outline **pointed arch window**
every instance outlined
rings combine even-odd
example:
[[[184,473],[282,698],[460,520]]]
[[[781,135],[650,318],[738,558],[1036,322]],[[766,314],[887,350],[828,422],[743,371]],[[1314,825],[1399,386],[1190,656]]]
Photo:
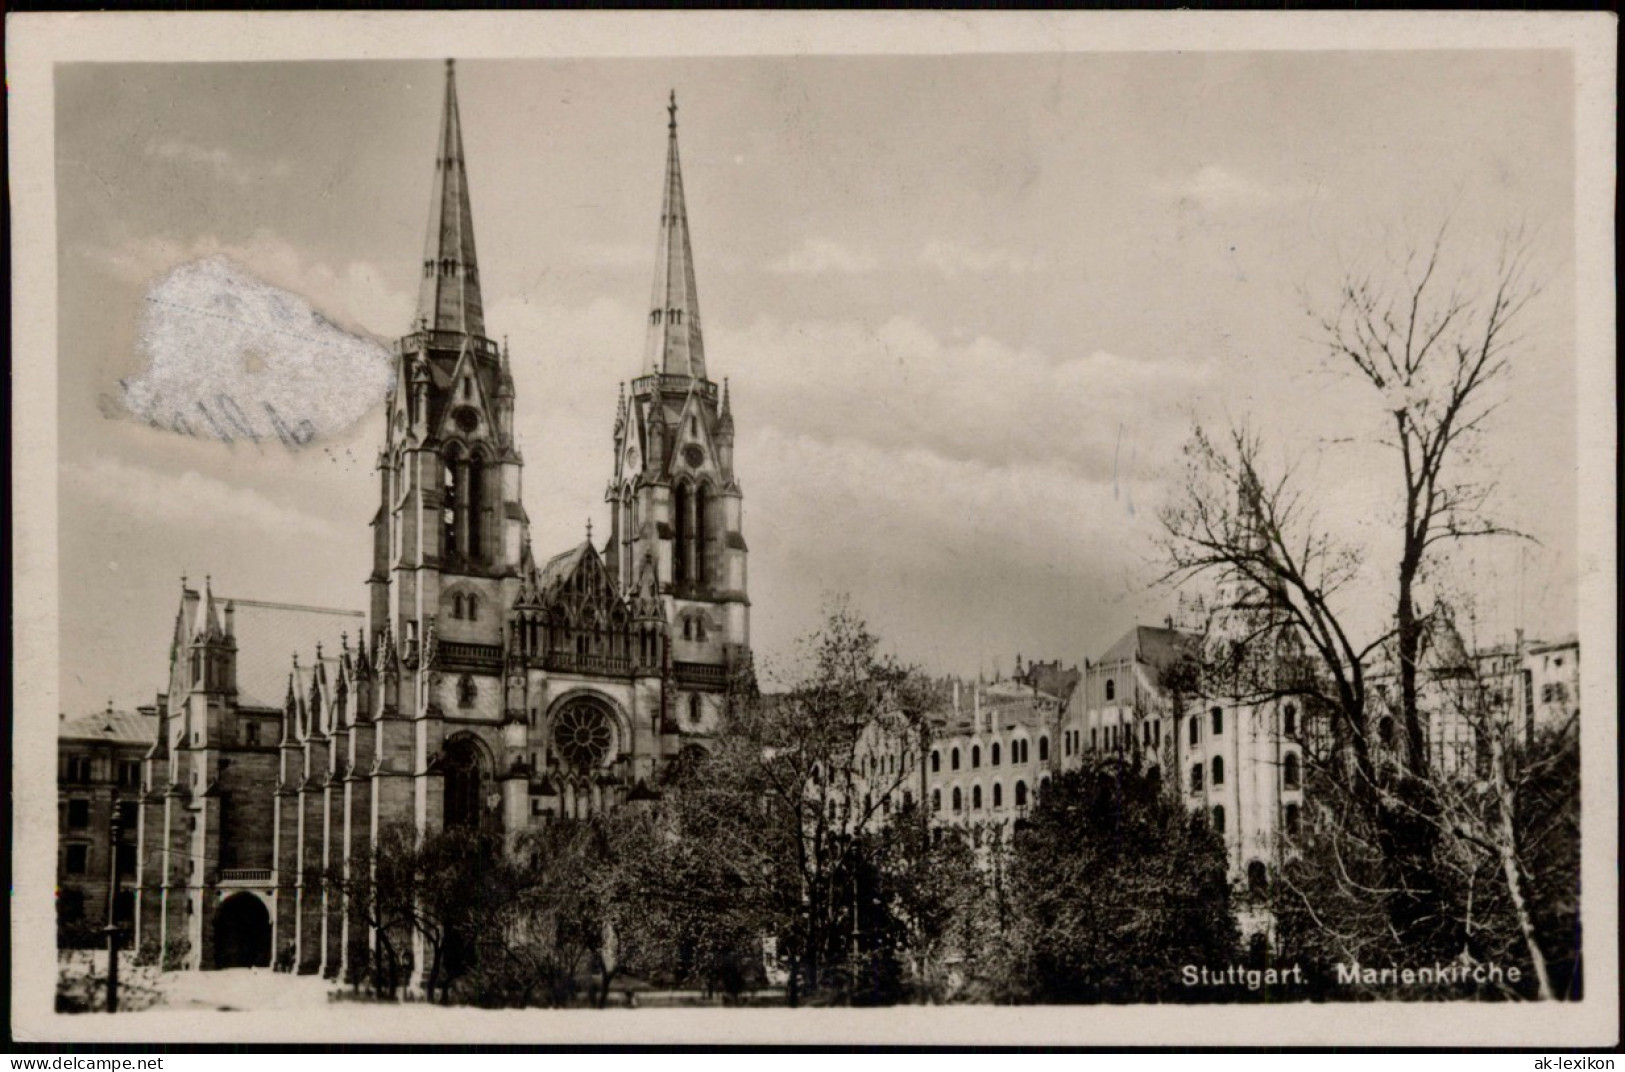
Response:
[[[442,557],[450,558],[458,551],[459,513],[463,482],[461,478],[462,461],[459,455],[454,451],[448,453],[443,461],[441,518],[442,524]]]
[[[679,585],[687,584],[691,575],[689,565],[689,546],[692,536],[690,511],[691,499],[690,490],[686,484],[679,484],[674,495],[674,519],[675,535],[673,561],[674,578]]]
[[[710,583],[709,540],[711,504],[708,486],[702,484],[695,490],[693,539],[695,544],[695,581],[702,586]]]
[[[483,527],[485,468],[483,457],[477,453],[469,461],[466,500],[468,537],[467,542],[467,552],[474,561],[483,561]]]
[[[473,621],[478,619],[478,596],[472,593],[467,596],[465,607],[468,620]]]

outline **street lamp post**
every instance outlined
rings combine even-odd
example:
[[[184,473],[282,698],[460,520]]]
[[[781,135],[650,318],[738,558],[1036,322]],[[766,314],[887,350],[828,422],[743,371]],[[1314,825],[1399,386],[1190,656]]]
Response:
[[[118,1009],[119,941],[119,930],[116,918],[116,910],[119,879],[119,866],[118,853],[121,837],[121,823],[116,796],[112,803],[113,811],[110,824],[109,879],[105,932],[107,940],[108,959],[106,1004],[108,1013],[116,1013]]]

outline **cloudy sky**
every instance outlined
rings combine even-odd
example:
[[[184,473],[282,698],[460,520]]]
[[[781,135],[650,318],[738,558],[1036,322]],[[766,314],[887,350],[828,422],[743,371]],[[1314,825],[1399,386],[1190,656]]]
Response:
[[[1503,228],[1525,227],[1544,281],[1479,465],[1499,480],[1496,514],[1540,539],[1532,548],[1483,545],[1459,569],[1481,580],[1480,638],[1574,630],[1576,551],[1572,70],[1561,52],[1133,54],[462,62],[457,71],[489,333],[511,339],[528,509],[539,554],[573,544],[590,516],[602,526],[617,382],[637,375],[659,210],[668,90],[678,91],[684,171],[711,374],[732,380],[757,652],[771,665],[816,624],[824,597],[846,591],[899,655],[937,671],[1009,670],[1016,653],[1074,663],[1099,654],[1134,621],[1160,621],[1175,597],[1153,589],[1155,517],[1191,422],[1252,421],[1274,462],[1298,462],[1335,519],[1385,563],[1393,461],[1338,441],[1375,430],[1374,398],[1326,367],[1307,309],[1328,303],[1345,270],[1376,264],[1449,221],[1454,264],[1482,267]],[[342,328],[388,341],[411,321],[443,86],[440,62],[63,65],[56,77],[62,707],[143,703],[160,687],[181,574],[241,597],[360,608],[369,564],[380,406],[299,450],[179,437],[119,416],[119,381],[140,378],[154,356],[140,338],[149,290],[180,267],[219,254],[245,275],[295,293]]]

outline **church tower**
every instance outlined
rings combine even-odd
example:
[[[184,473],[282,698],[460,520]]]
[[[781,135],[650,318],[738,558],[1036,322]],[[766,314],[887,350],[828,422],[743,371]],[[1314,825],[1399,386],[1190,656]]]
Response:
[[[640,374],[618,404],[614,430],[615,468],[605,497],[612,507],[612,536],[606,559],[613,577],[636,605],[657,596],[669,629],[671,657],[679,672],[667,704],[683,732],[706,732],[720,707],[706,692],[749,661],[749,601],[747,595],[746,546],[742,531],[742,491],[733,467],[734,425],[727,382],[719,386],[708,377],[691,241],[678,151],[676,102],[674,92],[668,107],[668,147],[646,342]]]
[[[378,462],[380,505],[373,521],[374,567],[369,579],[372,639],[388,628],[407,659],[419,654],[433,632],[438,640],[498,647],[503,641],[503,607],[512,599],[528,522],[520,501],[521,458],[513,438],[513,386],[507,351],[486,336],[472,215],[453,63],[447,60],[444,104],[414,330],[398,341],[395,384],[388,401],[389,426]]]

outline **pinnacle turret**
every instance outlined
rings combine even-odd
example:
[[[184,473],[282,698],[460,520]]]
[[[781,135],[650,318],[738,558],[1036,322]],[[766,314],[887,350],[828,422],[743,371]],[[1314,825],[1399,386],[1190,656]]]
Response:
[[[444,110],[435,163],[435,171],[416,320],[421,329],[483,336],[485,331],[472,217],[457,99],[454,61],[447,60]]]
[[[675,91],[668,107],[668,152],[644,369],[644,374],[661,373],[705,378],[705,362],[694,269],[678,151]]]

